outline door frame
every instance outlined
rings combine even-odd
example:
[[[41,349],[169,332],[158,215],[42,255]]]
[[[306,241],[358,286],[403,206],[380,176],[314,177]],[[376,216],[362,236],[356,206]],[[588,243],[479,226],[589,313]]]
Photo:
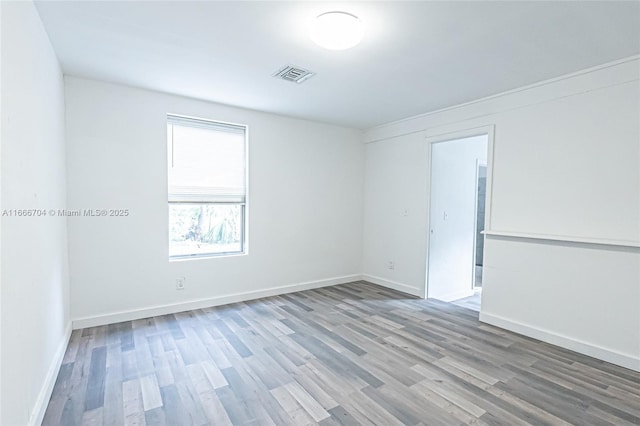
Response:
[[[474,224],[473,260],[472,277],[471,284],[472,290],[476,290],[476,276],[475,271],[476,265],[477,251],[478,223],[477,219],[479,203],[478,200],[478,190],[476,189],[475,196],[475,205],[474,209],[476,220]],[[475,175],[476,188],[478,187],[480,176],[480,168],[483,167],[487,168],[487,175],[488,173],[488,169],[487,162],[483,162],[477,159],[476,160],[476,177]],[[485,222],[486,220],[486,194],[485,196]],[[486,190],[487,184],[485,180],[485,193],[487,192]],[[483,258],[484,256],[484,249],[483,251]],[[487,150],[488,148],[488,142],[487,144]],[[487,156],[488,158],[488,151]]]
[[[427,167],[429,171],[427,174],[426,196],[427,200],[427,226],[426,249],[426,263],[424,287],[423,290],[424,298],[429,298],[429,263],[431,238],[430,240],[432,222],[431,217],[431,197],[432,175],[432,152],[434,144],[477,136],[487,135],[487,174],[486,189],[485,212],[485,231],[491,231],[491,213],[492,197],[493,193],[492,189],[494,157],[494,141],[495,125],[489,125],[442,133],[429,136],[425,138],[427,145]],[[474,285],[475,277],[475,272],[471,282]],[[475,257],[473,261],[475,265]]]

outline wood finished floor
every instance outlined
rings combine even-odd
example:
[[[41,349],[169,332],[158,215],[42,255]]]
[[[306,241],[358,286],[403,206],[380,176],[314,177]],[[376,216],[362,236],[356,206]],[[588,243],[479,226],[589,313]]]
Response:
[[[640,423],[640,374],[478,322],[478,313],[447,303],[415,299],[365,282],[348,284],[235,304],[74,331],[44,419],[44,425],[278,425],[371,425],[540,424],[620,425]]]
[[[481,291],[478,291],[473,295],[465,298],[452,301],[451,303],[455,304],[455,305],[470,309],[479,313],[481,309]]]

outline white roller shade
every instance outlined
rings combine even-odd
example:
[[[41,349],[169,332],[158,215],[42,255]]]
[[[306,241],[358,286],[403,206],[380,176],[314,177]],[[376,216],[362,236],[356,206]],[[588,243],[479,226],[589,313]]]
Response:
[[[168,191],[169,201],[180,202],[227,202],[244,203],[246,191],[245,152],[245,127],[174,116],[168,116]]]

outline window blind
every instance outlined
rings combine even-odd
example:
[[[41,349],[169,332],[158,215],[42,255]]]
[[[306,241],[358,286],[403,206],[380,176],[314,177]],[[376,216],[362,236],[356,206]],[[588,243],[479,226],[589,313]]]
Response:
[[[246,127],[169,115],[168,120],[168,197],[170,202],[215,202],[242,203],[246,202],[246,172],[245,167],[246,151]]]

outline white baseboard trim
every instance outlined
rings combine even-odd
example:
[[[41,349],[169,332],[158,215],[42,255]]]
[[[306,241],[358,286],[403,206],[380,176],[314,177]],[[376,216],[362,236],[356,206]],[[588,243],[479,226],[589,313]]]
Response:
[[[362,277],[363,280],[385,287],[405,293],[422,298],[424,298],[423,290],[409,285],[389,280],[379,277],[367,274],[363,274]]]
[[[499,316],[481,311],[479,321],[492,325],[527,336],[583,354],[589,356],[617,365],[636,371],[640,371],[640,358],[621,353],[549,331],[515,321]]]
[[[358,274],[344,276],[274,287],[268,289],[237,293],[209,298],[198,299],[172,304],[160,305],[94,316],[76,318],[72,320],[73,329],[80,329],[151,317],[159,315],[171,314],[195,309],[199,309],[278,295],[358,281],[362,279],[362,275]]]
[[[43,384],[30,414],[29,423],[30,426],[37,426],[41,425],[52,394],[55,383],[68,345],[72,330],[72,325],[70,321],[65,328],[63,339],[59,343],[49,368]]]

